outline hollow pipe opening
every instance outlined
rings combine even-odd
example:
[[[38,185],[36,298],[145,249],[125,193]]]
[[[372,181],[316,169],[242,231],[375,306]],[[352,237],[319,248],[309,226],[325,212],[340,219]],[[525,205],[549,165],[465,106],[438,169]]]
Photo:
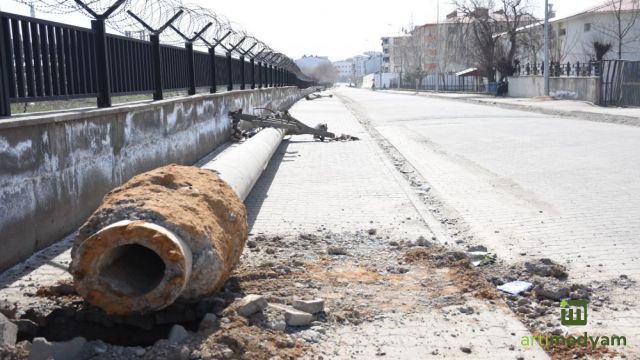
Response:
[[[162,226],[142,221],[122,220],[101,229],[85,240],[77,247],[70,271],[74,277],[74,283],[78,293],[90,303],[101,308],[110,314],[124,315],[158,310],[171,304],[178,298],[188,283],[192,269],[192,255],[190,249],[179,236]]]
[[[98,272],[100,279],[108,284],[115,291],[127,296],[139,296],[147,293],[156,288],[163,279],[165,275],[165,264],[163,260],[156,252],[149,248],[138,244],[127,244],[110,249],[108,253],[103,256]]]

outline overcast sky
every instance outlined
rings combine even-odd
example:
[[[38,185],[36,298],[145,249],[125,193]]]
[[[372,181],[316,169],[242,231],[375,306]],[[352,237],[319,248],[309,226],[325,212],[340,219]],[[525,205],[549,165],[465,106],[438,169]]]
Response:
[[[210,6],[217,13],[226,15],[230,20],[242,24],[247,31],[264,41],[274,48],[294,58],[312,54],[327,56],[334,61],[350,57],[369,50],[381,51],[380,37],[399,34],[402,28],[407,28],[412,23],[416,25],[436,21],[437,0],[394,0],[390,1],[352,0],[316,0],[312,1],[286,0],[267,1],[263,0],[222,0],[218,1],[204,0],[182,0],[186,3],[196,3],[202,6]],[[556,0],[554,6],[559,17],[594,6],[605,0]],[[37,13],[38,17],[85,27],[90,27],[89,19],[81,15],[67,15],[63,16]],[[12,0],[0,0],[0,10],[28,15],[29,11],[27,6],[16,3]],[[449,0],[440,0],[440,19],[454,9]],[[541,14],[544,0],[530,0],[536,7],[536,13]]]

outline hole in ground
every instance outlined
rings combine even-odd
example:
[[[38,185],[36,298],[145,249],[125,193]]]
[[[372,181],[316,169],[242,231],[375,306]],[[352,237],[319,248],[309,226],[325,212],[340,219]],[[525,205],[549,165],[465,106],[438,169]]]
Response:
[[[156,288],[163,278],[165,273],[165,265],[163,259],[154,251],[144,246],[136,244],[129,244],[114,248],[104,256],[99,272],[100,279],[108,283],[113,290],[126,296],[138,296],[146,294]]]
[[[28,309],[21,318],[30,320],[39,325],[36,329],[31,329],[27,332],[19,331],[18,336],[18,341],[27,340],[32,341],[34,337],[43,337],[49,341],[67,341],[79,336],[83,337],[88,340],[101,340],[112,345],[129,346],[147,346],[152,345],[159,340],[167,338],[171,328],[175,324],[179,324],[192,331],[196,331],[205,313],[220,313],[233,299],[228,301],[217,298],[210,298],[194,303],[175,303],[165,309],[152,313],[127,316],[118,316],[108,315],[98,308],[84,302],[74,302],[54,309],[50,312],[46,311],[46,315],[38,309]]]

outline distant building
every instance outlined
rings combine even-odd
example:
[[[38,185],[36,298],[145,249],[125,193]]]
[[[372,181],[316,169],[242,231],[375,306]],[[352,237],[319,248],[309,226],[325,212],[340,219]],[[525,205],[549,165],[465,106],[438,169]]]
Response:
[[[358,85],[362,83],[362,78],[367,75],[372,73],[379,72],[382,65],[382,53],[373,51],[368,51],[362,55],[358,55],[344,60],[333,62],[334,66],[338,72],[338,82],[348,82]]]
[[[324,63],[331,63],[328,57],[324,56],[308,55],[310,56],[304,55],[302,58],[295,60],[295,62],[303,73],[309,72],[311,70],[316,68]]]
[[[348,59],[339,61],[332,62],[337,71],[338,75],[337,82],[353,82],[355,75],[355,68],[352,59]]]

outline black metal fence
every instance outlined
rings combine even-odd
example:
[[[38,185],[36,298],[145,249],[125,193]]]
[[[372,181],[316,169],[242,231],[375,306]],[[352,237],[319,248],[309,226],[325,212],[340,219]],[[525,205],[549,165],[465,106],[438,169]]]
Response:
[[[550,62],[550,76],[554,77],[567,76],[585,77],[592,76],[599,76],[600,63],[595,61],[582,63],[578,62],[572,64],[571,62],[564,63]],[[544,62],[536,63],[517,64],[515,67],[515,72],[513,76],[538,75],[544,75]]]
[[[607,106],[631,106],[636,107],[640,106],[640,61],[610,60],[604,60],[602,63],[602,75],[600,79],[600,105]]]
[[[92,21],[92,30],[8,13],[0,12],[0,116],[11,116],[11,103],[44,101],[97,97],[99,107],[111,106],[111,95],[124,95],[146,93],[154,93],[154,99],[161,99],[163,90],[179,90],[186,89],[189,94],[194,94],[197,88],[208,88],[209,92],[216,92],[219,86],[226,86],[227,90],[237,89],[294,86],[305,88],[314,84],[298,78],[296,74],[272,64],[254,59],[234,58],[230,52],[223,56],[215,53],[215,48],[210,48],[208,52],[194,51],[192,43],[186,43],[184,48],[161,44],[157,41],[146,41],[105,33],[104,22]]]
[[[453,73],[446,73],[448,74],[433,75],[429,75],[422,79],[422,80],[417,87],[420,90],[430,91],[457,92],[478,92],[480,93],[488,91],[488,87],[481,76],[457,76]],[[408,89],[416,89],[416,83],[402,79],[401,88]],[[391,80],[391,88],[397,87],[397,81]]]

